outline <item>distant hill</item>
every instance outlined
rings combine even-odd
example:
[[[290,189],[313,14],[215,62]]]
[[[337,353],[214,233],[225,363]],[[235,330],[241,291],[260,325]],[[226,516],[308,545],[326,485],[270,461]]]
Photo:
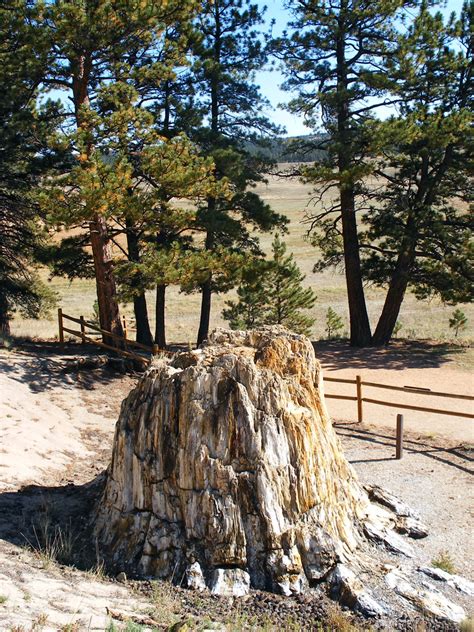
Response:
[[[283,163],[320,162],[325,156],[325,151],[319,147],[324,141],[326,137],[323,135],[304,135],[306,136],[283,137],[267,140],[262,143],[250,142],[247,144],[247,148],[251,153],[260,154],[278,163]]]

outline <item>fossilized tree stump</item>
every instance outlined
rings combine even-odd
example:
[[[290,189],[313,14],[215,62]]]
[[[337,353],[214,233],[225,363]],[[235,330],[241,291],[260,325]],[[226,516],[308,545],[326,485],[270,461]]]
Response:
[[[178,354],[172,361],[157,360],[126,399],[116,428],[112,461],[97,516],[96,533],[101,551],[121,570],[140,575],[186,580],[197,587],[207,584],[217,592],[239,594],[249,585],[289,594],[325,577],[339,562],[349,559],[357,545],[369,501],[342,453],[325,407],[320,367],[309,340],[276,327],[244,332],[217,330],[200,350]]]

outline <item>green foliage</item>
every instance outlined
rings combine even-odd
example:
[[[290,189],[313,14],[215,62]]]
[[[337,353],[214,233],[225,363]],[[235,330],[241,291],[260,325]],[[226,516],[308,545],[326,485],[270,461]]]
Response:
[[[307,123],[316,133],[314,143],[315,150],[324,151],[324,160],[301,169],[304,181],[315,184],[314,200],[318,210],[309,217],[313,243],[321,250],[323,257],[320,268],[342,263],[345,267],[351,331],[350,338],[352,345],[363,346],[370,343],[371,334],[362,281],[357,222],[357,206],[366,193],[366,179],[374,170],[374,141],[369,124],[376,109],[386,102],[387,91],[391,84],[391,79],[386,72],[386,60],[395,48],[395,26],[400,8],[409,4],[406,0],[375,0],[369,3],[365,0],[310,0],[297,0],[290,5],[293,16],[290,34],[275,40],[272,47],[284,64],[287,80],[284,87],[298,94],[289,104],[290,111],[304,116]]]
[[[267,324],[280,324],[298,333],[310,335],[314,319],[307,315],[301,310],[309,310],[314,306],[316,299],[314,292],[309,288],[303,288],[301,284],[305,277],[301,273],[291,254],[286,256],[286,246],[276,234],[272,244],[273,259],[269,260],[257,259],[245,267],[242,273],[242,281],[237,291],[238,301],[227,301],[228,309],[223,311],[223,317],[229,322],[232,329],[246,329]]]
[[[224,309],[222,313],[224,319],[228,321],[232,329],[239,329],[244,330],[259,327],[269,323],[269,313],[268,298],[266,294],[266,281],[265,277],[269,271],[269,265],[267,261],[259,259],[255,259],[251,264],[246,265],[243,269],[240,283],[237,289],[238,300],[225,302],[229,309]]]
[[[254,256],[260,254],[258,240],[252,231],[268,231],[277,226],[283,227],[286,219],[276,213],[251,189],[257,182],[261,182],[269,163],[255,149],[262,139],[277,132],[264,113],[266,103],[254,81],[254,72],[263,68],[267,57],[258,28],[263,21],[261,9],[247,0],[220,0],[214,3],[205,3],[196,23],[197,33],[192,71],[199,103],[208,117],[192,137],[196,139],[205,154],[214,158],[217,178],[226,178],[229,184],[230,197],[211,196],[205,205],[199,207],[197,217],[200,229],[205,233],[204,249],[212,251],[220,250],[246,252]],[[224,279],[223,287],[210,271],[208,278],[197,288],[202,290],[202,306],[198,340],[199,344],[208,334],[212,292],[223,292],[233,280],[231,276]]]
[[[35,98],[44,60],[41,50],[30,44],[31,30],[23,20],[22,3],[14,2],[0,9],[0,83],[9,88],[0,94],[0,119],[2,123],[2,139],[0,145],[0,335],[9,335],[9,321],[17,309],[26,317],[38,317],[54,304],[54,295],[40,280],[34,270],[37,253],[45,243],[47,236],[32,195],[32,190],[39,179],[54,163],[54,157],[44,152],[42,143],[51,129],[49,121],[50,105],[44,106],[42,112],[35,107]]]
[[[334,338],[332,337],[337,337],[339,331],[344,328],[344,324],[342,318],[330,307],[329,307],[326,314],[326,331],[328,340]]]
[[[459,18],[452,17],[446,22],[427,2],[377,1],[330,2],[314,0],[292,3],[294,32],[273,44],[286,65],[287,88],[298,91],[289,108],[304,115],[315,130],[321,123],[327,135],[318,138],[317,147],[326,150],[326,159],[303,170],[305,181],[316,184],[317,211],[310,218],[313,244],[320,249],[323,258],[314,268],[345,264],[353,344],[369,344],[370,333],[362,281],[367,280],[388,288],[387,298],[371,342],[378,344],[389,342],[406,291],[409,286],[420,300],[437,295],[449,303],[472,301],[473,287],[472,197],[473,97],[472,3],[465,3]],[[374,117],[380,104],[397,103],[397,115],[381,122]],[[405,28],[401,10],[413,3],[418,13],[413,23]],[[364,212],[362,226],[355,219]]]
[[[466,329],[468,320],[467,317],[461,309],[456,309],[453,313],[451,318],[449,320],[449,327],[455,331],[455,337],[459,337],[458,336],[459,331]]]
[[[376,172],[385,184],[374,193],[370,209],[364,219],[369,228],[360,238],[365,253],[364,272],[366,278],[380,285],[399,283],[404,278],[420,300],[437,295],[445,302],[452,303],[473,301],[473,286],[474,246],[472,240],[473,212],[468,207],[472,186],[473,115],[472,110],[472,41],[467,34],[472,26],[472,13],[465,8],[460,20],[451,19],[446,25],[440,13],[434,15],[423,4],[414,23],[400,39],[397,54],[392,57],[389,72],[397,79],[396,93],[401,115],[373,125],[374,137],[378,138],[380,155]]]

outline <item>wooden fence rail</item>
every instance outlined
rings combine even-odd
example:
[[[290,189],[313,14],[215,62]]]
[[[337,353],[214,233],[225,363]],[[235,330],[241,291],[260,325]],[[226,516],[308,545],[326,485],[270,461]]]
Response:
[[[443,415],[453,416],[470,419],[474,419],[474,414],[465,412],[461,412],[430,407],[401,403],[366,397],[363,396],[363,387],[384,389],[408,393],[415,395],[420,395],[451,398],[461,400],[474,401],[474,396],[461,394],[446,393],[432,390],[428,388],[409,386],[396,386],[368,381],[363,381],[360,375],[357,375],[355,379],[324,377],[325,382],[339,383],[356,385],[356,396],[327,393],[324,396],[331,399],[346,400],[357,402],[357,415],[359,424],[363,422],[363,402],[368,403],[402,409],[406,409]]]
[[[129,358],[147,365],[150,361],[150,357],[145,357],[132,350],[136,349],[147,352],[151,356],[163,352],[157,345],[150,347],[141,343],[131,340],[127,336],[127,327],[124,328],[124,336],[118,335],[103,329],[95,324],[88,321],[82,316],[78,318],[65,314],[60,307],[58,313],[59,339],[60,343],[64,343],[64,332],[79,338],[83,344],[89,343],[114,352],[124,357]],[[100,334],[104,337],[120,343],[118,346],[112,345],[92,337],[88,334],[88,330]],[[79,330],[66,327],[64,323],[65,320],[78,324],[80,328]]]

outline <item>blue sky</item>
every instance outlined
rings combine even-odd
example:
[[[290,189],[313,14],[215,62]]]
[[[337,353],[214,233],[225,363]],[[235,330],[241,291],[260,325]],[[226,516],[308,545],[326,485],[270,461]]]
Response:
[[[256,83],[260,85],[262,94],[269,100],[272,106],[272,110],[266,111],[269,118],[278,124],[285,127],[287,135],[292,136],[303,134],[307,134],[311,131],[304,124],[302,119],[278,107],[279,104],[286,103],[291,98],[290,94],[282,91],[280,87],[284,79],[282,73],[276,69],[272,70],[269,69],[258,73],[256,77]],[[269,24],[272,19],[276,21],[273,30],[273,35],[279,35],[285,27],[289,18],[289,12],[285,9],[283,0],[255,0],[260,7],[267,7],[265,18]],[[449,14],[453,11],[459,14],[463,3],[462,0],[447,0],[446,6],[442,13]]]

